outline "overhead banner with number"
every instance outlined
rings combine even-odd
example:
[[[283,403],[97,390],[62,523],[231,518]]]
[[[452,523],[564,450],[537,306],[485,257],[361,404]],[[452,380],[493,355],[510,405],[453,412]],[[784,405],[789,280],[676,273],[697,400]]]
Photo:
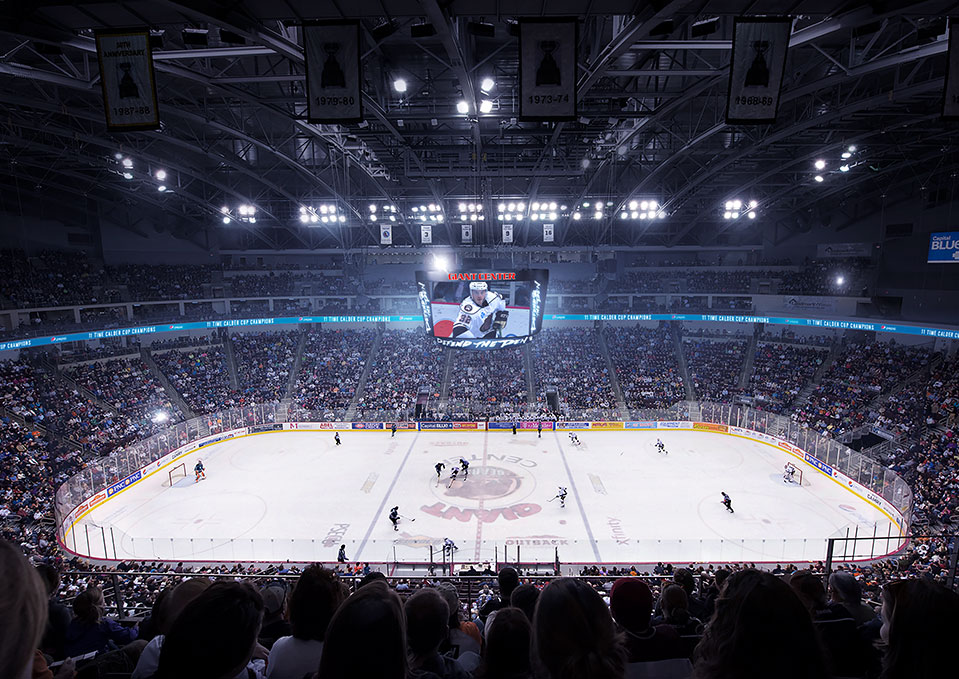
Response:
[[[307,115],[309,123],[334,123],[357,122],[362,120],[361,81],[359,23],[354,21],[324,21],[305,24],[303,28],[308,106]]]
[[[943,108],[943,117],[949,119],[959,119],[959,19],[952,18],[949,22],[949,45]]]
[[[505,224],[502,226],[503,242],[506,243],[513,243],[513,224]]]
[[[386,225],[380,226],[381,245],[392,245],[392,226]]]
[[[96,31],[95,38],[107,129],[112,132],[125,131],[152,130],[160,127],[156,85],[148,29],[140,30]]]
[[[473,228],[471,224],[462,224],[461,228],[462,242],[465,243],[471,243],[473,236]]]
[[[554,224],[543,224],[543,238],[544,242],[554,242]]]
[[[726,124],[766,124],[775,122],[779,104],[792,23],[789,17],[737,17],[735,21],[726,113]]]
[[[432,225],[428,224],[421,224],[421,244],[432,244]]]
[[[520,87],[520,120],[575,120],[577,107],[576,90],[578,35],[578,24],[575,18],[550,19],[524,18],[519,21]]]

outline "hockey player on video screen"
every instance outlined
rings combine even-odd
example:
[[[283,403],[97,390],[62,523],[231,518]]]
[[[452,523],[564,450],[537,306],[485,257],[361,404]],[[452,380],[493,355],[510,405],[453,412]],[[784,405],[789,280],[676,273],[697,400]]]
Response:
[[[508,319],[508,313],[505,302],[501,295],[488,289],[487,282],[471,282],[470,287],[470,296],[462,302],[452,332],[452,337],[475,338],[491,339],[499,336]]]

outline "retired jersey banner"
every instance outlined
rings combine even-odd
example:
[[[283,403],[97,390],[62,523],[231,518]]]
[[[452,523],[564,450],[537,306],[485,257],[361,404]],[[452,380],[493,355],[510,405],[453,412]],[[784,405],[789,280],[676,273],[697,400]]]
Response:
[[[95,38],[107,128],[110,132],[151,130],[160,128],[156,85],[148,29],[116,31],[96,31]]]
[[[380,228],[381,245],[392,245],[392,226],[386,225],[382,225]]]
[[[323,21],[305,24],[303,28],[308,107],[307,118],[309,123],[332,123],[357,122],[362,120],[360,46],[359,23],[354,21]]]
[[[520,120],[575,120],[577,107],[576,78],[577,74],[578,24],[575,18],[546,19],[527,18],[519,20],[520,89]]]
[[[504,224],[502,227],[503,243],[513,243],[513,224]]]
[[[473,238],[473,229],[471,224],[462,224],[461,227],[462,243],[471,243]]]
[[[554,224],[543,224],[543,241],[547,243],[554,242]]]
[[[792,23],[789,17],[737,17],[735,21],[726,113],[726,124],[766,124],[775,122],[779,104]]]
[[[421,244],[432,244],[432,225],[428,224],[421,224]]]
[[[943,106],[943,117],[949,119],[959,119],[959,19],[953,18],[949,22],[949,44]]]

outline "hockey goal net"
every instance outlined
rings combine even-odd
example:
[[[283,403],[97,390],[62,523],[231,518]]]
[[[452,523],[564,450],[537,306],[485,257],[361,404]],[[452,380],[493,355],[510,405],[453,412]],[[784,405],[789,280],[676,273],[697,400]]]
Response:
[[[797,484],[795,485],[803,486],[804,484],[803,470],[798,467],[794,467],[794,473],[792,476],[792,483]],[[785,477],[785,470],[784,475]]]
[[[168,477],[163,484],[166,487],[171,487],[181,478],[187,478],[185,463],[179,463],[169,470]]]

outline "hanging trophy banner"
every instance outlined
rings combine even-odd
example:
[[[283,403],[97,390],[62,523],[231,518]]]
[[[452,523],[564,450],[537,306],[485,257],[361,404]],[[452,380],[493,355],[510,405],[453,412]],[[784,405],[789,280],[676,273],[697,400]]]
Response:
[[[735,22],[726,114],[726,124],[766,124],[775,122],[779,104],[792,23],[789,17],[736,17]]]
[[[380,226],[381,245],[392,245],[392,226],[386,225]]]
[[[503,243],[513,243],[513,224],[503,224],[502,229],[503,239]]]
[[[943,117],[949,119],[959,119],[959,19],[952,18],[949,22],[949,43],[943,107]]]
[[[428,224],[421,224],[421,244],[432,244],[432,225]]]
[[[525,18],[519,20],[520,88],[520,120],[575,120],[577,107],[576,87],[578,36],[578,24],[576,18],[550,19]]]
[[[543,223],[543,237],[544,243],[554,242],[554,223],[547,224]]]
[[[125,131],[154,130],[160,127],[156,85],[148,29],[141,30],[96,31],[95,38],[107,129],[112,132]]]
[[[351,21],[324,21],[305,24],[303,28],[308,107],[307,118],[309,123],[332,123],[357,122],[362,120],[360,45],[359,23]]]
[[[462,224],[462,243],[471,243],[473,236],[473,229],[472,224]]]

